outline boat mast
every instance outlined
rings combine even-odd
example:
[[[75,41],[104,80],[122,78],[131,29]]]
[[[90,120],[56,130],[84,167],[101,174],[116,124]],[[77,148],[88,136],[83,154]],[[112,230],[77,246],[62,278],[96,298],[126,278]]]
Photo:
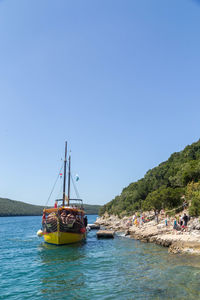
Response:
[[[65,152],[64,167],[64,172],[63,187],[63,207],[65,204],[65,193],[66,179],[66,169],[67,155],[67,142],[65,142]]]
[[[68,178],[68,205],[69,207],[70,195],[70,183],[71,169],[71,157],[69,154],[69,163]]]

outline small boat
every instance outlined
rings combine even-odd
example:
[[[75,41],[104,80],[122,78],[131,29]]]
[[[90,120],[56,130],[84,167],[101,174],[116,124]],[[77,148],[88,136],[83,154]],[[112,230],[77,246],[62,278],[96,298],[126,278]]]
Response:
[[[65,192],[66,182],[66,176],[67,154],[67,141],[65,144],[64,175],[63,182],[63,199],[57,199],[54,207],[50,208],[46,208],[43,210],[42,223],[42,229],[37,232],[37,236],[43,236],[46,243],[58,245],[62,245],[75,243],[80,242],[86,239],[87,216],[85,216],[82,199],[70,199],[70,192],[71,170],[71,156],[69,156],[68,165],[68,196]]]

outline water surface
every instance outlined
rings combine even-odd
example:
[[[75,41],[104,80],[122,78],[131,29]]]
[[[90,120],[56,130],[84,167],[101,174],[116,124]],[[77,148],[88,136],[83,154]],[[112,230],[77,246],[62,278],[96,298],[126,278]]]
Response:
[[[89,231],[87,243],[63,246],[57,246],[45,244],[36,235],[37,230],[41,227],[41,217],[1,217],[0,222],[0,264],[1,268],[0,275],[0,299],[98,299],[200,299],[200,257],[195,256],[167,254],[167,249],[156,245],[143,243],[124,237],[117,237],[112,240],[96,240],[96,231]],[[97,216],[88,216],[90,224],[95,220]]]

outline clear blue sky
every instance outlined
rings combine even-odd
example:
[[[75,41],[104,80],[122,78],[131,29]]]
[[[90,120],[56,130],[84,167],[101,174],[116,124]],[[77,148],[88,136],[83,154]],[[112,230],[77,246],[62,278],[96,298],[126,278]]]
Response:
[[[168,158],[173,152],[182,150],[185,146],[199,140],[200,116],[200,1],[184,0],[94,0],[76,1],[60,0],[56,1],[48,0],[1,0],[0,5],[0,196],[35,204],[45,204],[60,167],[64,151],[65,139],[69,142],[72,153],[72,171],[79,174],[78,190],[85,202],[91,204],[104,204],[116,196],[128,184],[141,178],[149,170]]]

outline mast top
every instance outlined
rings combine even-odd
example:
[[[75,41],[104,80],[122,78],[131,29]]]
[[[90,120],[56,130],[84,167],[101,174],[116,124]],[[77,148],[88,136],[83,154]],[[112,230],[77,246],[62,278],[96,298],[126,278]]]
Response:
[[[67,155],[67,142],[65,142],[65,151],[64,166],[64,171],[63,186],[63,206],[65,206],[65,193],[66,179],[66,169]]]

